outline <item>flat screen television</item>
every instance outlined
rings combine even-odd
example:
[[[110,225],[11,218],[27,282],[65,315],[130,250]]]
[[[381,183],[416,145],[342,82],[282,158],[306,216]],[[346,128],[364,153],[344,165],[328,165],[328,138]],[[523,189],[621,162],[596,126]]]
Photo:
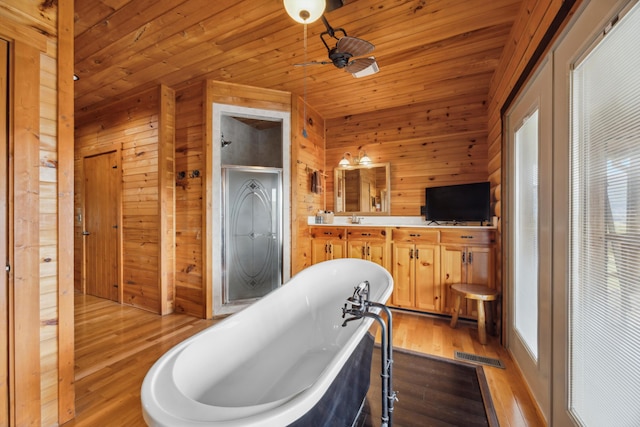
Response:
[[[489,221],[491,216],[490,207],[490,182],[488,182],[434,187],[426,188],[425,193],[426,200],[425,213],[425,220],[433,222],[452,222],[457,223],[462,222]]]

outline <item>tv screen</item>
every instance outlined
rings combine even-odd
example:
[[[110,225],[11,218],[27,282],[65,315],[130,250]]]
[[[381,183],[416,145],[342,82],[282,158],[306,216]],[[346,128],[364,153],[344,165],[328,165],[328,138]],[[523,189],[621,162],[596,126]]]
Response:
[[[435,222],[450,222],[489,221],[491,216],[490,209],[490,182],[477,183],[426,188],[425,196],[426,198],[425,220]]]

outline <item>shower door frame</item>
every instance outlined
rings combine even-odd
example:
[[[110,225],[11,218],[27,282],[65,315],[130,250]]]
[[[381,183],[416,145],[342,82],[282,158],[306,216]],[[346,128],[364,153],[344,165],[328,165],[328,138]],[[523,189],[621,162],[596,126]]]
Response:
[[[223,234],[224,230],[221,151],[222,144],[221,125],[223,116],[230,116],[269,121],[280,122],[282,127],[282,207],[281,223],[282,227],[281,263],[282,267],[281,285],[287,282],[291,275],[291,164],[291,114],[287,111],[268,110],[217,103],[212,103],[211,131],[207,153],[207,161],[208,167],[206,172],[205,217],[207,231],[205,238],[207,267],[206,272],[207,291],[210,296],[212,312],[210,317],[217,317],[235,313],[249,305],[253,301],[248,301],[244,304],[239,303],[225,304],[223,297],[224,284],[223,259]]]

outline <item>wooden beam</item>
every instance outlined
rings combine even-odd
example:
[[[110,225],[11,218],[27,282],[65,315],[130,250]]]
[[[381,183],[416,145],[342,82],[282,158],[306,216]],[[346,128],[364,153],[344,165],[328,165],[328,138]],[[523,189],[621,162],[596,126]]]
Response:
[[[74,91],[73,83],[74,17],[74,2],[70,0],[60,0],[58,4],[58,40],[57,71],[58,89],[57,93],[58,117],[57,125],[58,147],[58,237],[58,367],[58,423],[63,424],[75,416],[74,357],[74,190]]]
[[[39,124],[40,100],[40,51],[27,44],[16,41],[11,56],[12,68],[11,81],[14,90],[10,114],[13,124],[10,152],[13,188],[10,224],[13,223],[12,273],[10,277],[13,281],[13,336],[14,350],[12,355],[13,361],[15,425],[39,425],[41,417],[40,362],[40,320],[39,302],[40,298],[39,233]]]

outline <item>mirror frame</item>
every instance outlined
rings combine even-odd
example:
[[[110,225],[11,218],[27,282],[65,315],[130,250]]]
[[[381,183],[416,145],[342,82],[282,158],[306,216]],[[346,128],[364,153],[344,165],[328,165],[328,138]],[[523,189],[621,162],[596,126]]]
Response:
[[[391,184],[391,168],[390,163],[374,163],[367,165],[341,166],[334,168],[334,211],[335,215],[345,216],[354,214],[359,215],[370,215],[391,216]],[[371,169],[384,166],[385,170],[385,177],[386,193],[385,200],[388,211],[376,211],[372,212],[362,211],[351,211],[337,212],[339,188],[339,184],[340,172],[348,170]]]

